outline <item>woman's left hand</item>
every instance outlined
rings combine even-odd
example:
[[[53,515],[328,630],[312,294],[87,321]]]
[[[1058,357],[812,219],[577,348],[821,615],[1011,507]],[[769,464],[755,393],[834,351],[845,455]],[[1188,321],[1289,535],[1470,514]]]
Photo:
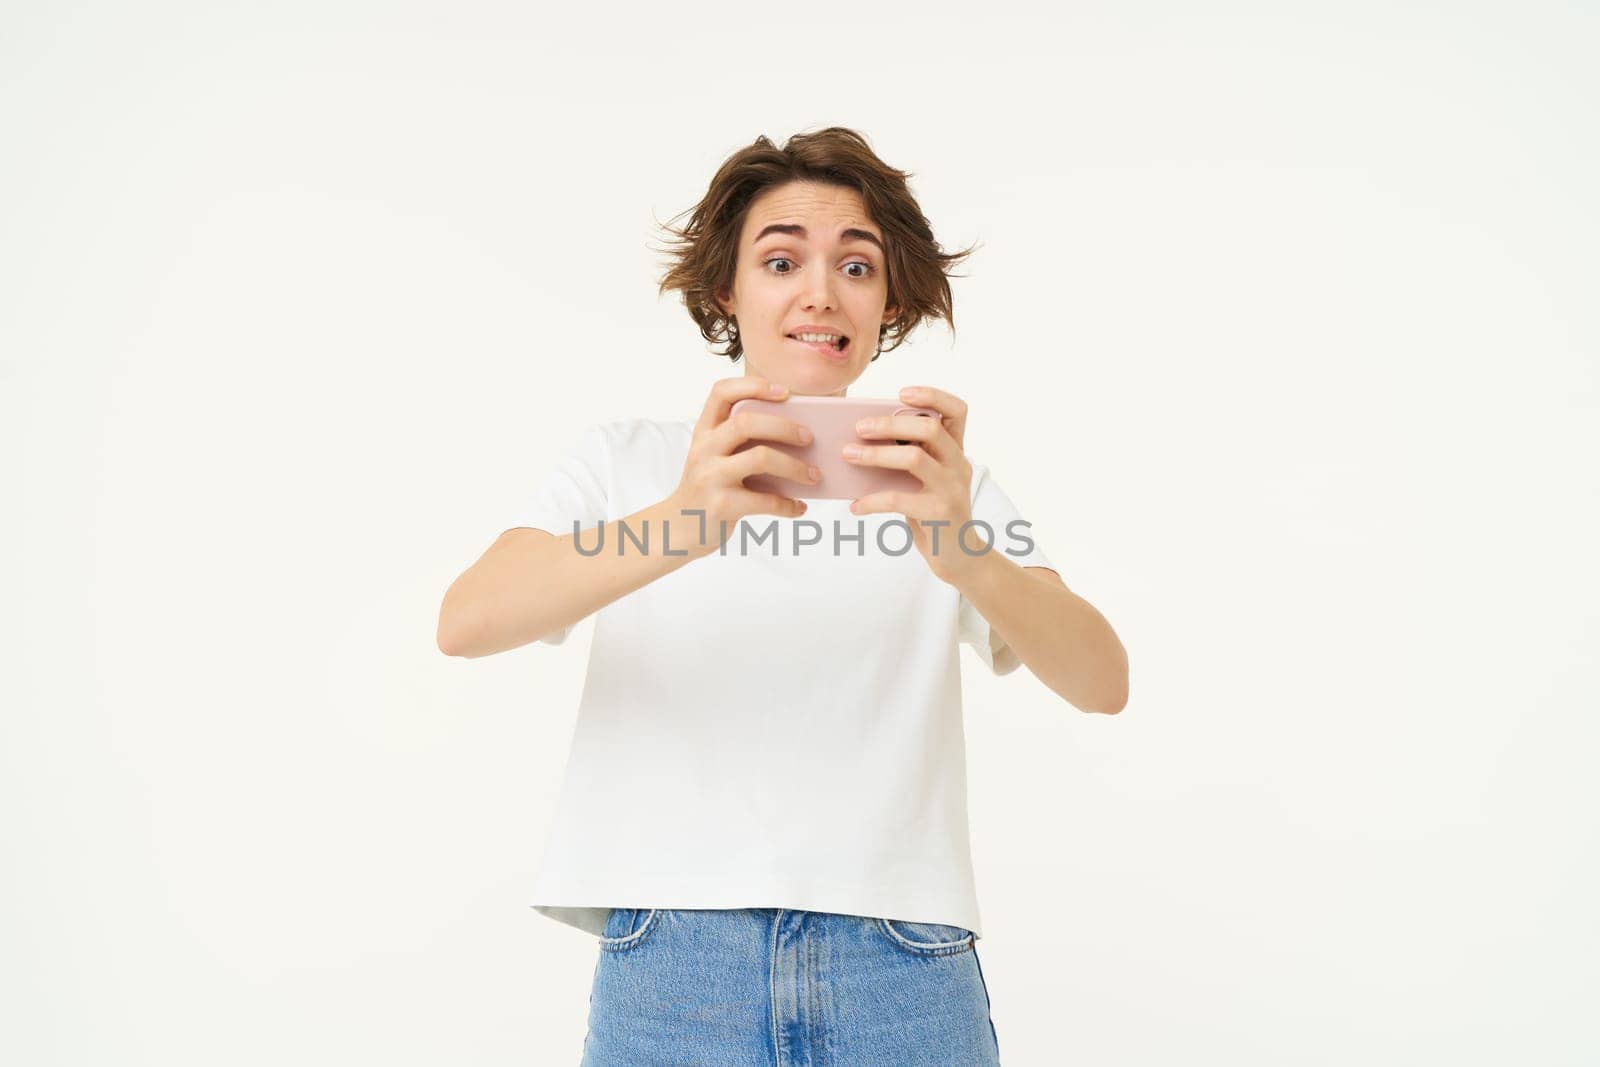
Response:
[[[932,408],[942,413],[939,420],[913,414],[863,419],[856,432],[865,439],[884,439],[890,443],[864,446],[860,457],[845,456],[851,463],[906,470],[923,484],[918,491],[885,490],[866,494],[851,503],[850,511],[857,515],[894,511],[905,515],[914,543],[936,576],[949,583],[962,566],[978,559],[963,552],[957,538],[962,526],[972,518],[970,509],[972,468],[962,449],[968,406],[957,396],[931,387],[908,387],[900,391],[900,399],[909,406]],[[934,528],[923,525],[930,521],[945,523]],[[896,438],[913,442],[905,445],[893,444]]]

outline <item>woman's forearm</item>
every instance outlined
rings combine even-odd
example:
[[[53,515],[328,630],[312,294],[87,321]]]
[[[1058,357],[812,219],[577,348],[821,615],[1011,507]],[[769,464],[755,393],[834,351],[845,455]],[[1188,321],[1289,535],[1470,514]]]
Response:
[[[440,609],[437,646],[448,655],[476,658],[520,647],[574,624],[621,597],[717,549],[715,531],[708,531],[707,542],[700,542],[696,516],[682,514],[676,500],[669,498],[615,522],[605,523],[603,550],[593,551],[601,535],[598,526],[582,530],[575,545],[572,532],[559,536],[529,527],[508,530],[448,589]],[[648,537],[646,552],[633,539],[624,539],[619,523],[625,523],[638,542]]]
[[[1066,587],[1054,573],[1046,569],[1022,567],[1001,552],[990,551],[971,558],[971,562],[950,580],[1014,650],[1019,660],[1047,686],[1077,708],[1087,712],[1117,714],[1125,707],[1128,695],[1128,663],[1125,649],[1109,623],[1093,606]]]

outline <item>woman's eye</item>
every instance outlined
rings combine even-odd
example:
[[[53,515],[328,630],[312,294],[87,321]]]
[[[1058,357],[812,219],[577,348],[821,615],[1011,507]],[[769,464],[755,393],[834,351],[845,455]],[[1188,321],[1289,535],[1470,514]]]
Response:
[[[850,278],[863,279],[871,277],[876,272],[876,268],[870,263],[863,261],[853,261],[844,265],[846,270],[853,267],[863,268],[858,272],[849,274]],[[773,264],[778,263],[788,264],[790,269],[778,270],[774,272],[781,274],[793,273],[793,261],[787,257],[772,257],[763,261],[763,265],[769,267]]]

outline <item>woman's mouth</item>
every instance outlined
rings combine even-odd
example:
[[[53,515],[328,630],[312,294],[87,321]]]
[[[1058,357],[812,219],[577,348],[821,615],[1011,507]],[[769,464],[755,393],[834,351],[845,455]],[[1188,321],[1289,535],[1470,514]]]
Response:
[[[846,357],[846,352],[850,343],[849,338],[841,337],[834,342],[805,341],[791,335],[788,338],[835,362],[843,362]]]

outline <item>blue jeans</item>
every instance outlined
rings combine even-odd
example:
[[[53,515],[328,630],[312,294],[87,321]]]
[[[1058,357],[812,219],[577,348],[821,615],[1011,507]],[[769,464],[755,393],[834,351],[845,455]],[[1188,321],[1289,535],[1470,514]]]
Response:
[[[600,942],[581,1067],[918,1067],[977,1067],[998,1064],[998,1044],[986,988],[971,931],[952,926],[800,910],[614,908]]]

